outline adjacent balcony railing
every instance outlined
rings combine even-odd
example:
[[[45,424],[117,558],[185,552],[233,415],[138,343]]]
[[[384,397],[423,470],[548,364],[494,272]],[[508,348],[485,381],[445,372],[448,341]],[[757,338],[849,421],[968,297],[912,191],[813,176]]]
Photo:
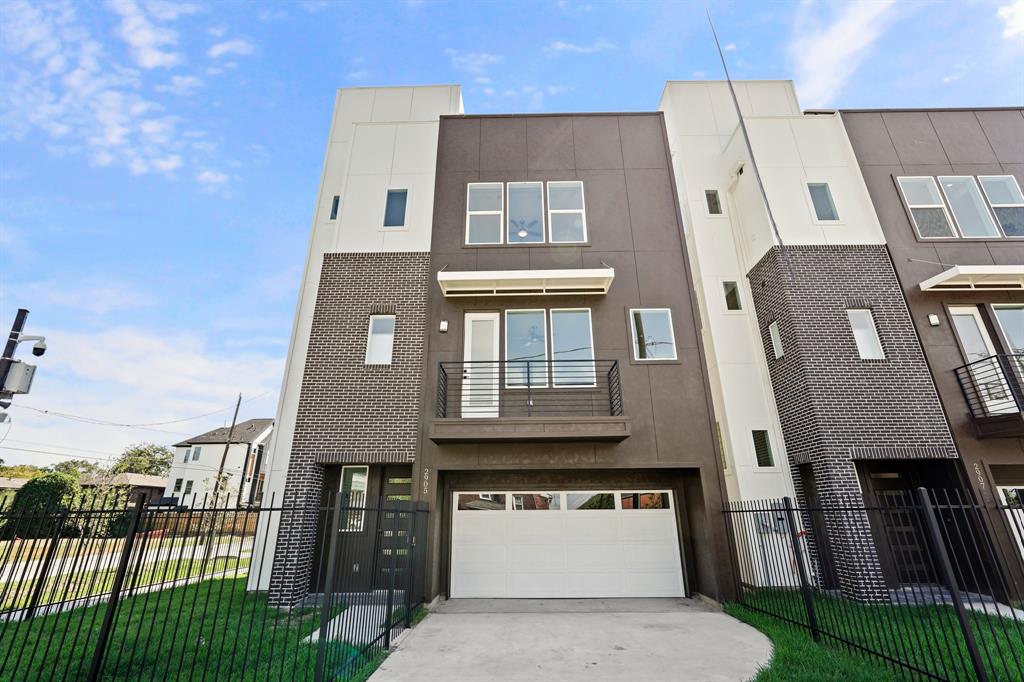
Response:
[[[954,370],[969,408],[979,437],[1024,437],[1024,358],[1023,354],[999,354],[970,363]]]
[[[615,360],[512,360],[508,361],[441,362],[438,369],[436,416],[431,437],[436,442],[464,440],[621,440],[629,435],[629,422],[624,413],[619,363]]]

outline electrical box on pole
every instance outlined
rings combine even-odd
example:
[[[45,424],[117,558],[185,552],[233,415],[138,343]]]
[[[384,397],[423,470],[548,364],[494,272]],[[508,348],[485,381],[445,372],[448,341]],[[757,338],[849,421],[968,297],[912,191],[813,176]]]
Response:
[[[26,394],[30,391],[35,372],[37,368],[35,365],[28,364],[18,360],[13,360],[9,366],[4,384],[2,388],[3,392],[13,395]]]

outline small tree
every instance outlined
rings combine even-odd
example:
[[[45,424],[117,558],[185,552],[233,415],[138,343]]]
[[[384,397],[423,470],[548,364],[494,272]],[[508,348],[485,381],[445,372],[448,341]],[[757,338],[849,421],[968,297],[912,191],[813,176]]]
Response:
[[[64,473],[72,476],[77,480],[87,477],[97,476],[103,474],[103,468],[95,463],[84,459],[72,459],[57,463],[51,467],[53,472]]]
[[[115,475],[123,473],[134,473],[161,476],[166,476],[169,472],[174,455],[169,448],[151,443],[139,443],[126,448],[110,469],[110,474]]]
[[[76,479],[65,473],[53,472],[32,479],[19,489],[15,496],[10,509],[9,520],[4,526],[2,534],[4,539],[11,539],[16,536],[28,538],[44,537],[52,534],[58,522],[58,516],[80,494],[80,487]]]

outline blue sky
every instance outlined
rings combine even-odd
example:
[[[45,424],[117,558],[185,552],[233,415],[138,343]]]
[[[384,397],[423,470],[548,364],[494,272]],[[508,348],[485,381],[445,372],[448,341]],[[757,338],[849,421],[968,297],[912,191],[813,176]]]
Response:
[[[245,395],[241,417],[273,416],[336,87],[461,82],[467,113],[654,109],[666,79],[718,78],[722,75],[700,3],[550,2],[489,3],[377,2],[206,3],[129,0],[89,3],[28,3],[6,0],[0,10],[0,325],[6,330],[18,306],[30,308],[29,332],[47,334],[50,350],[40,364],[32,394],[18,398],[0,455],[7,462],[53,463],[65,455],[110,458],[128,443],[147,439],[166,444],[226,422],[236,393]],[[713,12],[734,78],[794,78],[803,107],[1016,106],[1024,103],[1024,0],[988,2],[714,3]],[[35,410],[89,417],[73,420]],[[154,425],[139,428],[89,422]],[[164,423],[217,411],[204,418]]]

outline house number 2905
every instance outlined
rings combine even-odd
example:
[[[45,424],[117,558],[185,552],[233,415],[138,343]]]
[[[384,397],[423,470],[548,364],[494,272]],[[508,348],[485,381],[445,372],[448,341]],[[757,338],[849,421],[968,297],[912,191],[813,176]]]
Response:
[[[422,484],[422,493],[425,499],[427,497],[429,492],[430,472],[429,467],[424,467],[423,471]]]

